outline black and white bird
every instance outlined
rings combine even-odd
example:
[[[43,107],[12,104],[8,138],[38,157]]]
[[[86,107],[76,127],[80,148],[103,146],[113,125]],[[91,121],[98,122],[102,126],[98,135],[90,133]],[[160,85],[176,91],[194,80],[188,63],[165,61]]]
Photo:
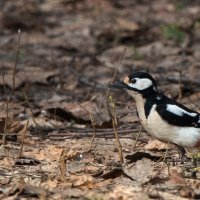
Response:
[[[147,132],[153,137],[163,142],[175,144],[181,152],[182,157],[185,153],[185,148],[200,148],[200,114],[194,111],[158,92],[155,80],[150,74],[143,72],[138,72],[131,74],[123,80],[110,85],[110,88],[119,89],[124,89],[131,96],[135,99],[138,116],[142,125]]]

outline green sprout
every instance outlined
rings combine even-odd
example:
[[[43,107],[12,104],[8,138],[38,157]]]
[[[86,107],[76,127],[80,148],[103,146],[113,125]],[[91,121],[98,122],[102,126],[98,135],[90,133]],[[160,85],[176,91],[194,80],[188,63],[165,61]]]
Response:
[[[136,47],[133,46],[133,55],[135,60],[142,60],[144,57],[144,55],[139,52]]]
[[[180,44],[181,43],[183,42],[185,37],[185,33],[175,24],[166,24],[168,25],[163,25],[161,28],[163,36],[168,39],[171,40],[175,41]]]

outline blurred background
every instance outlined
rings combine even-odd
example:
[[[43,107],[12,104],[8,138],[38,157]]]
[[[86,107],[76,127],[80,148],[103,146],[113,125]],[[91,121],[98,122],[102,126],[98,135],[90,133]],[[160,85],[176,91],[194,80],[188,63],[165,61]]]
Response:
[[[140,70],[149,72],[158,80],[159,89],[174,98],[181,100],[195,109],[199,109],[200,73],[200,8],[199,1],[191,0],[177,1],[165,0],[141,1],[131,0],[27,0],[20,0],[16,1],[1,1],[0,22],[0,77],[0,91],[2,104],[11,91],[15,89],[15,94],[12,98],[13,105],[9,107],[13,116],[18,116],[22,113],[26,114],[27,103],[24,94],[28,97],[35,112],[50,108],[61,108],[75,113],[81,105],[85,108],[94,107],[93,111],[97,121],[101,118],[101,124],[108,120],[106,108],[106,97],[107,85],[114,79],[122,79],[129,73]],[[115,92],[110,92],[118,101],[120,113],[129,113],[130,108],[134,111],[134,105],[128,95]],[[83,118],[88,118],[88,112],[82,110]],[[81,116],[81,112],[77,112],[77,117]],[[125,107],[124,112],[120,106]]]

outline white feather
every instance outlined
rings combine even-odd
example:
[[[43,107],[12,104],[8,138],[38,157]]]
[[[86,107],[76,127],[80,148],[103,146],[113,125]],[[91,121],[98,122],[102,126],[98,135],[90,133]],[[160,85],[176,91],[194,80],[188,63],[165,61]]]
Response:
[[[147,120],[147,125],[146,123],[145,129],[154,137],[161,141],[166,142],[171,142],[176,144],[179,145],[187,147],[192,147],[196,145],[200,138],[200,130],[199,128],[187,127],[182,127],[171,125],[161,118],[159,114],[158,114],[156,110],[156,106],[155,104],[152,108]]]
[[[147,88],[148,88],[153,85],[152,81],[150,79],[146,78],[134,78],[136,79],[136,83],[128,83],[128,86],[139,90],[143,90]]]
[[[167,111],[168,111],[178,116],[183,116],[185,114],[190,115],[188,116],[194,117],[198,115],[196,113],[192,113],[188,112],[185,110],[175,105],[168,104],[167,107]]]

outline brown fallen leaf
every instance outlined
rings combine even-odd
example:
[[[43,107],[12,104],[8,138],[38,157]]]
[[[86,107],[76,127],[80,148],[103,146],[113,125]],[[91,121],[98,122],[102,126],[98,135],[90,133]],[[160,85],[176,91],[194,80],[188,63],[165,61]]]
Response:
[[[57,147],[54,145],[45,145],[45,147],[44,148],[40,150],[41,149],[33,149],[29,152],[23,152],[23,156],[36,159],[37,160],[41,161],[43,160],[51,162],[54,161],[58,161],[60,154],[61,154],[62,148]]]
[[[24,127],[19,121],[9,118],[5,119],[7,118],[0,118],[0,132],[4,132],[5,130],[8,133],[15,133],[21,131]],[[5,129],[6,127],[6,130]]]
[[[22,130],[23,132],[23,130],[25,126],[25,125],[20,122],[20,121],[7,117],[3,118],[0,118],[0,132],[2,133],[0,137],[1,139],[5,132],[6,134],[6,135],[5,139],[8,140],[17,140],[17,135],[21,133]]]
[[[45,189],[53,189],[57,187],[58,183],[56,179],[52,180],[48,180],[44,182],[42,182],[40,186],[44,188]]]
[[[65,109],[70,111],[71,112],[76,116],[79,116],[79,118],[82,118],[90,120],[89,114],[88,111],[89,113],[89,109],[91,113],[95,113],[98,109],[96,106],[96,104],[90,101],[87,101],[80,104],[74,103],[66,103],[65,105]]]
[[[170,176],[171,174],[170,179],[170,181],[175,184],[181,185],[185,185],[186,183],[184,179],[181,175],[182,174],[178,173],[177,169],[174,169],[174,168],[170,170]]]
[[[90,175],[84,174],[86,175],[79,175],[81,176],[75,175],[71,175],[69,179],[69,180],[72,184],[72,186],[77,187],[84,186],[91,189],[92,188],[94,187],[95,182],[94,178]]]
[[[62,122],[59,120],[55,119],[51,119],[45,116],[39,115],[38,116],[33,118],[33,117],[30,116],[29,120],[28,118],[29,123],[28,127],[45,128],[54,129],[59,127],[63,127],[63,122]],[[21,123],[25,125],[27,122],[27,120],[23,120]]]
[[[125,19],[119,18],[116,19],[119,27],[123,29],[133,31],[137,31],[140,27],[137,23],[133,21],[134,20],[129,21]]]
[[[142,188],[137,186],[133,187],[128,187],[120,185],[119,186],[115,186],[111,192],[109,194],[110,199],[121,200],[133,200],[144,199],[146,200],[151,199],[149,198],[147,193],[144,193],[144,192]]]
[[[189,187],[188,189],[185,185],[184,187],[181,187],[179,191],[181,197],[190,198],[192,197],[192,193],[190,189],[189,191]]]
[[[15,78],[15,85],[16,89],[21,85],[26,82],[35,83],[40,83],[47,84],[48,82],[48,77],[52,76],[58,73],[58,70],[53,70],[45,71],[41,68],[33,66],[26,66],[28,67],[24,68],[23,69],[16,73]],[[5,84],[9,86],[11,89],[13,86],[13,70],[11,70],[7,72],[8,73],[4,75]],[[2,79],[0,79],[0,85],[4,85],[4,83]],[[30,75],[31,73],[31,77],[30,79]]]
[[[147,141],[149,142],[144,146],[144,149],[149,150],[165,150],[169,148],[169,145],[165,143],[159,141],[155,139],[151,140]]]
[[[124,171],[127,175],[136,180],[144,183],[149,181],[152,177],[154,170],[153,162],[150,159],[144,158],[142,160],[138,160],[134,165],[131,164],[125,167]]]
[[[13,196],[14,195],[19,196],[17,195],[21,194],[24,189],[26,185],[26,184],[23,178],[21,177],[18,182],[16,186],[15,184],[15,187],[14,187],[10,190],[8,195],[11,196],[12,195]]]
[[[130,114],[123,116],[125,117],[120,118],[120,122],[127,123],[132,123],[140,121],[139,120],[137,116],[138,115],[133,115],[132,113]]]
[[[15,163],[14,159],[6,157],[5,157],[0,161],[0,165],[6,167],[7,168],[11,168],[9,167],[14,166],[14,161]]]
[[[57,107],[48,107],[50,106],[45,101],[40,105],[45,108],[43,111],[44,115],[49,119],[49,118],[53,120],[53,119],[58,121],[74,121],[81,124],[89,123],[91,122],[89,112],[90,111],[94,119],[97,123],[97,124],[101,124],[104,122],[110,121],[109,120],[109,118],[99,110],[96,103],[89,101],[88,101],[81,103],[68,103],[64,102],[60,103],[59,102],[57,103]],[[64,99],[61,99],[57,101],[62,101]],[[38,116],[39,119],[41,119],[41,116]],[[54,99],[54,105],[56,99]],[[48,123],[48,122],[49,121],[45,122]]]

